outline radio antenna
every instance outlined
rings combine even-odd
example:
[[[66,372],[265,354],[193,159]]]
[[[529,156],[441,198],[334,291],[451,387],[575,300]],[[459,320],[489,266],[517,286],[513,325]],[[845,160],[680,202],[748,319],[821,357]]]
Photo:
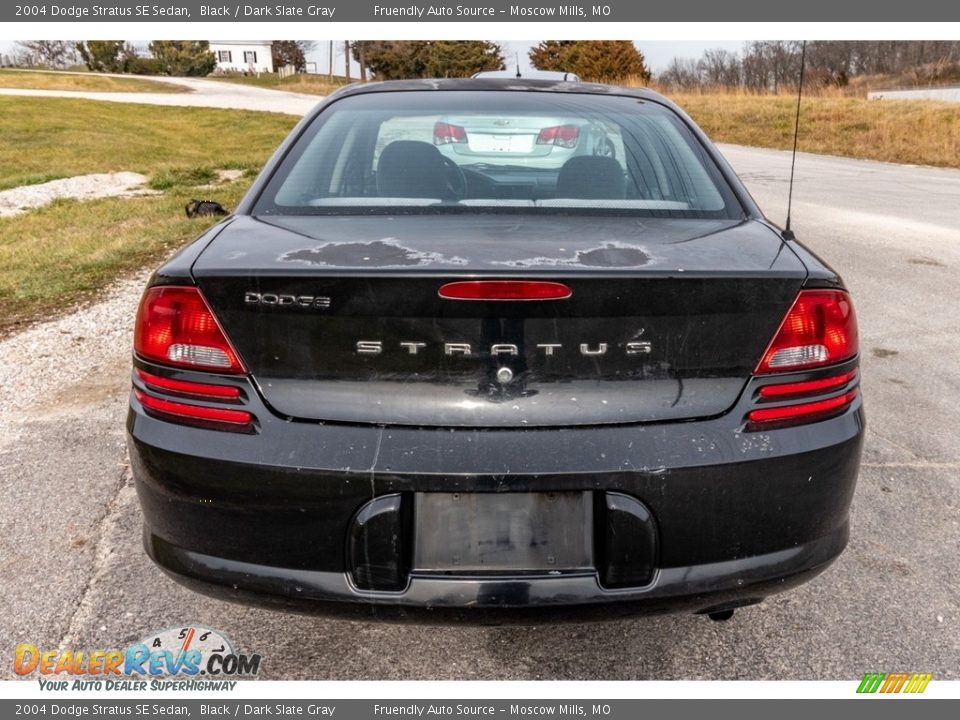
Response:
[[[801,104],[804,79],[805,65],[805,58],[806,40],[802,44],[796,113],[795,120],[795,131],[791,162],[791,166],[789,183],[787,212],[784,233],[784,238],[790,240],[795,239],[791,226],[792,197],[794,182],[795,165],[797,150]]]
[[[519,63],[519,52],[516,52],[515,56],[516,66],[516,77],[518,78],[522,78]]]

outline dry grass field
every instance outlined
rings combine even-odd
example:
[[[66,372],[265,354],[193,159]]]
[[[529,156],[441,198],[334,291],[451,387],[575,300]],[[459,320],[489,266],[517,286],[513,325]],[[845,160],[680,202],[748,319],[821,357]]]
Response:
[[[863,98],[819,95],[805,98],[801,105],[799,149],[808,152],[901,163],[951,167],[960,167],[960,104],[928,101],[869,101]],[[786,149],[792,148],[797,97],[788,95],[698,94],[669,95],[686,110],[714,141],[753,146]]]
[[[960,104],[930,101],[867,100],[865,96],[867,84],[861,83],[855,88],[805,88],[801,106],[799,149],[806,152],[901,163],[960,168]],[[695,91],[675,91],[648,84],[651,88],[665,95],[686,110],[714,141],[718,142],[779,149],[792,149],[797,97],[796,88],[786,87],[776,94],[760,94],[722,88],[711,88]],[[642,83],[628,80],[625,84],[639,87]]]

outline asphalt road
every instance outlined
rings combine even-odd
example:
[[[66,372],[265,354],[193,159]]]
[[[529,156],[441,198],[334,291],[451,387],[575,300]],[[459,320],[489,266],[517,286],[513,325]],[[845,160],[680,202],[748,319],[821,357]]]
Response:
[[[960,678],[960,264],[960,172],[803,155],[798,160],[793,224],[800,238],[842,272],[856,299],[861,327],[863,385],[868,421],[866,452],[853,508],[852,540],[845,554],[823,575],[799,589],[743,611],[722,625],[697,616],[666,616],[590,625],[523,628],[426,627],[352,623],[253,609],[207,599],[177,586],[149,563],[140,546],[140,514],[126,465],[123,422],[129,380],[124,332],[104,343],[96,368],[70,368],[70,351],[41,361],[65,370],[50,379],[48,396],[28,409],[0,416],[0,580],[5,601],[0,605],[0,677],[12,676],[10,653],[15,642],[33,642],[45,647],[120,647],[154,629],[196,622],[222,630],[245,651],[263,654],[263,678],[281,679],[855,679],[867,671],[927,671],[939,678]],[[772,219],[784,218],[788,153],[725,146],[724,151]],[[128,292],[113,298],[132,320],[136,296]]]

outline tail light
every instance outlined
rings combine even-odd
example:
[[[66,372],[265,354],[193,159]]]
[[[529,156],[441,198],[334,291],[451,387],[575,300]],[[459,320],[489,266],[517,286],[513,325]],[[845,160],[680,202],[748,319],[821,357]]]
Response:
[[[177,286],[158,286],[147,290],[141,303],[136,323],[134,346],[136,353],[144,359],[171,366],[224,373],[239,374],[246,371],[239,357],[198,288]]]
[[[859,372],[855,369],[848,372],[807,381],[782,383],[773,385],[767,385],[760,388],[758,392],[759,398],[763,401],[808,397],[812,395],[826,393],[841,389],[856,378]]]
[[[163,366],[233,375],[245,373],[246,369],[199,289],[191,286],[159,286],[149,288],[141,301],[134,334],[134,350],[140,358]],[[159,375],[137,367],[136,376],[142,387],[135,385],[133,393],[146,413],[165,421],[216,430],[249,433],[255,432],[255,417],[251,412],[234,407],[222,407],[208,403],[241,404],[245,399],[239,386],[223,383],[186,379]]]
[[[196,382],[158,376],[137,368],[136,373],[140,380],[149,388],[156,391],[204,399],[215,400],[239,401],[241,397],[241,389],[235,386]]]
[[[747,429],[754,430],[813,422],[842,413],[858,396],[858,371],[847,363],[842,369],[830,373],[830,367],[855,358],[859,351],[858,329],[853,304],[845,290],[801,290],[757,365],[754,374],[776,380],[779,373],[824,369],[819,376],[798,381],[774,382],[760,386],[756,399],[765,406],[751,410],[747,417]]]
[[[464,127],[440,121],[437,121],[434,126],[434,144],[438,145],[456,143],[467,143],[467,135]]]
[[[537,144],[542,145],[552,145],[569,149],[575,147],[579,138],[579,128],[575,125],[569,125],[554,126],[541,129],[537,138]]]
[[[851,404],[858,394],[859,389],[855,388],[839,396],[798,404],[756,409],[751,411],[748,416],[750,424],[756,426],[768,427],[774,423],[778,425],[805,423],[831,416],[842,411]]]
[[[245,410],[195,405],[153,396],[135,388],[134,393],[137,399],[147,412],[169,421],[190,424],[211,429],[244,432],[253,432],[254,416]]]
[[[755,370],[755,375],[808,369],[834,364],[854,357],[859,351],[857,324],[854,309],[848,294],[840,290],[801,290]]]

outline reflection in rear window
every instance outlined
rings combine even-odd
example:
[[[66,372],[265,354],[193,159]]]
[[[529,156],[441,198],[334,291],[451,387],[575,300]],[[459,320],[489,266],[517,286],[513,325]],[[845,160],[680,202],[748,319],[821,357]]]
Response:
[[[322,112],[292,148],[258,200],[254,214],[348,214],[382,212],[607,212],[665,217],[735,218],[741,215],[740,206],[716,166],[680,118],[662,105],[627,97],[562,93],[502,91],[412,91],[375,93],[344,97]]]

